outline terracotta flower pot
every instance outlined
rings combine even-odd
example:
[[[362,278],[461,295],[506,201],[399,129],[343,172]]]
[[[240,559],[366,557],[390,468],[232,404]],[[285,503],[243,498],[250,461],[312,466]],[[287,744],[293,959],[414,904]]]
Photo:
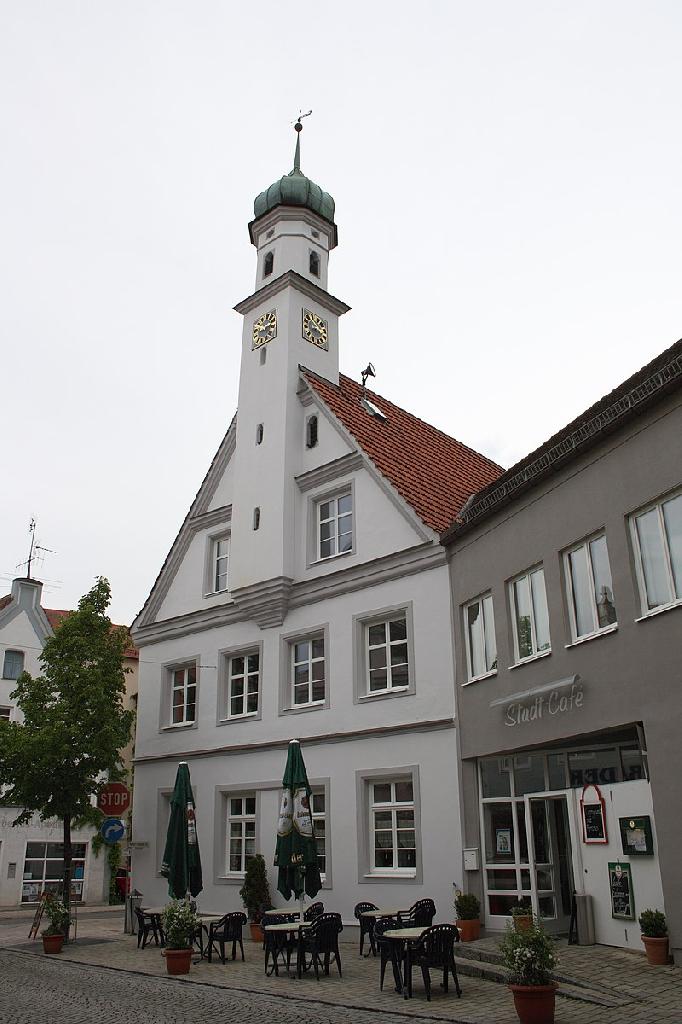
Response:
[[[661,937],[653,937],[642,935],[641,938],[645,946],[647,961],[650,965],[664,965],[668,963],[669,957],[669,940],[667,936]]]
[[[479,919],[458,919],[456,923],[460,936],[460,941],[465,942],[474,941],[480,938],[481,923]]]
[[[44,953],[49,954],[61,953],[65,937],[64,934],[58,933],[60,934],[42,935]]]
[[[189,973],[193,954],[193,949],[191,947],[183,949],[166,949],[163,951],[166,961],[167,973],[170,975],[176,975]]]
[[[519,933],[528,932],[532,927],[533,923],[533,919],[532,915],[514,915],[513,917],[514,929]]]
[[[555,1016],[555,1001],[556,983],[544,986],[530,986],[509,984],[509,989],[513,992],[515,1008],[521,1024],[554,1024]]]
[[[260,923],[252,922],[250,924],[250,929],[252,941],[263,944],[264,940],[264,934],[263,927]]]

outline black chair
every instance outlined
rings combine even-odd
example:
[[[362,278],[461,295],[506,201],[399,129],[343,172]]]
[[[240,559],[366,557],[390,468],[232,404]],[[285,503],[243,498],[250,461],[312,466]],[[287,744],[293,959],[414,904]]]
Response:
[[[365,936],[368,936],[372,955],[376,956],[376,951],[374,937],[374,919],[370,917],[362,917],[363,913],[370,911],[374,911],[379,909],[375,904],[366,901],[357,903],[354,909],[354,916],[358,920],[360,928],[360,954],[362,957]]]
[[[268,930],[267,925],[291,923],[294,915],[290,914],[268,915],[264,929],[265,974],[268,975],[268,963],[272,958],[272,966],[270,972],[279,977],[278,964],[278,958],[282,958],[282,965],[289,969],[292,953],[297,947],[297,940],[294,933],[282,932],[276,932]]]
[[[399,927],[397,919],[393,917],[382,917],[374,921],[373,936],[376,947],[380,957],[380,989],[383,990],[386,967],[389,961],[392,965],[396,992],[402,992],[401,957],[402,945],[384,937],[384,932],[391,929],[395,929]]]
[[[157,946],[165,944],[165,939],[158,915],[151,915],[135,907],[134,909],[137,921],[137,947],[144,949],[149,939],[150,935],[152,935]]]
[[[231,941],[232,945],[232,960],[236,960],[236,948],[238,943],[241,951],[242,961],[245,961],[243,942],[242,929],[247,920],[246,916],[241,912],[234,912],[226,914],[217,921],[210,922],[208,934],[208,962],[212,963],[212,955],[216,948],[219,952],[221,963],[225,965],[225,948]]]
[[[451,972],[455,985],[457,996],[461,998],[461,988],[459,984],[454,957],[454,945],[459,939],[458,929],[452,924],[439,924],[430,927],[423,933],[419,940],[408,949],[406,957],[406,983],[408,996],[412,997],[412,967],[418,965],[421,969],[428,1002],[431,998],[431,990],[430,969],[443,970],[442,988],[448,993],[448,979]]]
[[[430,927],[436,914],[435,902],[431,899],[422,899],[415,902],[407,912],[398,914],[399,925],[401,928],[412,927]]]
[[[307,922],[311,922],[324,913],[324,904],[318,901],[312,904],[304,913],[304,920]]]
[[[335,959],[340,977],[342,977],[341,959],[338,944],[338,935],[343,929],[341,915],[337,913],[323,913],[317,916],[310,927],[302,931],[299,947],[298,962],[298,972],[314,968],[316,980],[319,980],[319,967],[323,966],[325,975],[329,976],[331,957]],[[308,953],[311,957],[310,962],[305,961]]]

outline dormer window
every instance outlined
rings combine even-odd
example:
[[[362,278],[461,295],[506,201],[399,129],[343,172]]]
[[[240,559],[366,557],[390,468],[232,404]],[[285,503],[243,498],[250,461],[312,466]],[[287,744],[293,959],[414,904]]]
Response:
[[[272,251],[265,254],[263,266],[263,277],[266,277],[272,274],[274,266],[274,255]]]
[[[312,250],[309,255],[309,272],[316,277],[320,277],[320,258],[318,253]]]
[[[306,447],[310,449],[315,447],[318,442],[318,419],[317,415],[311,415],[306,422]]]

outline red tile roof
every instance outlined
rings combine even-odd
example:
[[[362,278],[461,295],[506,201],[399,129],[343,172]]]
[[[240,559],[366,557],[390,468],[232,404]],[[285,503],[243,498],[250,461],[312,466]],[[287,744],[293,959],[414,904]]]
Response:
[[[371,391],[363,391],[361,384],[341,374],[338,386],[301,366],[304,377],[335,416],[352,435],[359,446],[427,526],[440,533],[449,525],[470,496],[495,480],[503,471],[501,467],[458,441]],[[383,413],[386,419],[375,417],[360,404],[363,395]]]
[[[60,610],[44,608],[43,609],[53,633],[65,618],[72,614],[72,610]],[[124,656],[131,659],[139,659],[139,650],[131,644],[124,652]],[[0,598],[0,610],[8,606],[12,600],[12,595],[10,594]],[[112,624],[112,628],[124,628],[128,633],[128,627],[119,627]]]

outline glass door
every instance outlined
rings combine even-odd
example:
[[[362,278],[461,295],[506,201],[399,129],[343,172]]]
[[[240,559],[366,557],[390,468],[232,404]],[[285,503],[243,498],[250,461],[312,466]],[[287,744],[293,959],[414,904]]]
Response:
[[[566,794],[541,794],[524,796],[526,833],[528,837],[528,854],[531,900],[534,913],[549,932],[567,932],[569,928],[573,888],[572,839]]]

